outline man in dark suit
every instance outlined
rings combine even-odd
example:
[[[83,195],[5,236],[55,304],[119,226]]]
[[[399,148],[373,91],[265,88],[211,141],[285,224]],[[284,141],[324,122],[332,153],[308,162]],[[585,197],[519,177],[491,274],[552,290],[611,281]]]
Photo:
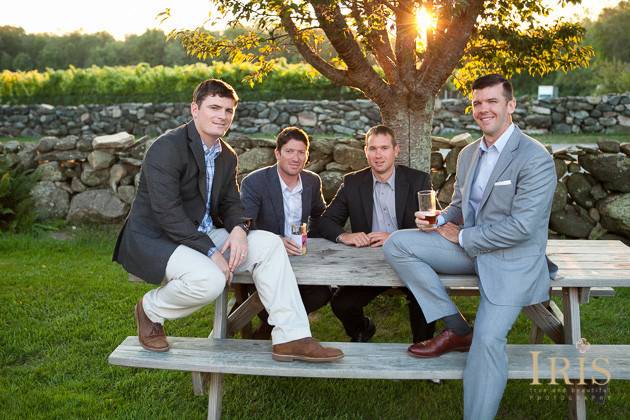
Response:
[[[336,195],[322,216],[319,226],[319,232],[325,238],[351,246],[364,247],[380,247],[391,233],[399,229],[414,227],[414,214],[418,207],[417,200],[417,191],[431,189],[429,174],[400,165],[395,165],[395,159],[400,151],[392,131],[389,127],[380,125],[371,128],[366,135],[365,154],[370,167],[346,175]],[[333,297],[331,303],[332,310],[342,322],[347,333],[353,342],[366,342],[375,334],[375,325],[369,318],[364,316],[363,308],[377,296],[388,289],[387,287],[345,286],[339,288]],[[414,343],[433,337],[435,328],[434,323],[428,324],[414,297],[405,289],[408,298],[410,320]],[[352,233],[344,232],[344,226],[349,217]]]
[[[296,127],[287,127],[277,135],[275,153],[277,164],[258,169],[244,178],[241,184],[241,198],[245,211],[245,216],[253,221],[254,227],[280,235],[288,255],[301,255],[301,243],[296,243],[291,237],[293,225],[309,224],[309,236],[317,236],[317,226],[319,219],[326,207],[322,194],[320,177],[313,172],[305,170],[304,166],[308,159],[309,139],[304,131]],[[299,291],[308,314],[327,304],[332,295],[331,288],[327,286],[301,285]],[[266,338],[271,329],[267,321],[267,315],[263,312],[261,316],[262,324],[254,334],[254,338]]]
[[[229,283],[234,272],[250,271],[259,290],[262,303],[270,314],[269,321],[274,327],[272,334],[272,357],[277,360],[331,361],[343,357],[343,353],[336,349],[322,347],[311,335],[307,316],[300,298],[295,278],[282,243],[275,235],[262,231],[249,232],[249,225],[245,218],[236,182],[236,154],[221,138],[231,125],[239,97],[231,86],[219,80],[211,79],[200,83],[194,91],[191,105],[192,121],[161,136],[148,150],[144,159],[138,192],[127,220],[118,238],[113,257],[131,273],[151,283],[163,285],[146,293],[135,306],[135,314],[139,339],[144,348],[154,351],[168,351],[169,347],[163,328],[164,320],[184,317],[215,300]]]

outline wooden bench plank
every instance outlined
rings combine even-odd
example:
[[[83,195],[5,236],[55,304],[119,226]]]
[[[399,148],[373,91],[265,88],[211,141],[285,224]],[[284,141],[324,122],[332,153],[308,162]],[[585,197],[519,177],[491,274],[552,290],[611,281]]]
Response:
[[[170,337],[171,351],[164,353],[149,352],[141,347],[136,337],[128,337],[109,357],[109,363],[120,366],[218,373],[223,374],[243,374],[269,376],[378,379],[461,379],[467,353],[449,353],[438,358],[418,359],[406,355],[407,344],[385,343],[324,343],[342,349],[346,355],[341,361],[332,363],[275,362],[271,357],[271,346],[269,341]],[[570,378],[580,378],[578,357],[585,357],[583,376],[588,379],[592,376],[601,380],[604,376],[592,368],[592,360],[600,357],[599,366],[611,371],[612,379],[630,379],[630,345],[593,345],[586,354],[580,354],[573,345],[508,345],[509,365],[509,379],[532,379],[533,356],[530,352],[538,352],[538,377],[545,380],[551,377],[550,358],[556,357],[558,370],[564,366],[562,358],[567,358],[570,364],[566,372]],[[561,378],[561,373],[556,373],[557,378]],[[607,365],[602,359],[608,359]]]

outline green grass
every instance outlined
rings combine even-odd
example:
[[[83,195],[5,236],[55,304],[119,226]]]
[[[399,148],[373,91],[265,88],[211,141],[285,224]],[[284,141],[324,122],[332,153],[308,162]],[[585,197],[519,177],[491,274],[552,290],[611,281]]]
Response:
[[[0,136],[0,143],[7,143],[5,142],[16,140],[22,142],[38,142],[39,140],[40,139],[35,137],[21,136],[12,137],[8,136]]]
[[[127,335],[135,335],[132,306],[152,286],[127,282],[125,271],[110,261],[116,230],[109,228],[82,228],[70,233],[70,240],[53,239],[50,234],[0,236],[0,411],[3,419],[54,419],[115,418],[119,419],[204,418],[207,411],[207,398],[192,396],[190,373],[126,368],[107,365],[107,356]],[[462,381],[445,381],[440,385],[419,381],[342,380],[258,377],[227,375],[224,382],[223,418],[301,419],[305,418],[366,419],[459,419],[462,415]],[[583,308],[583,335],[592,343],[630,343],[630,320],[628,314],[630,290],[618,288],[616,297],[595,299]],[[509,381],[499,414],[501,419],[557,419],[566,417],[566,404],[563,393],[554,392],[555,386],[543,385],[536,394],[527,381]],[[403,297],[384,296],[376,299],[366,310],[378,325],[374,342],[408,342],[410,335]],[[630,381],[610,383],[610,401],[604,405],[586,403],[590,418],[628,418],[630,414]],[[214,309],[210,306],[186,318],[166,324],[169,335],[203,337],[209,333]],[[327,307],[317,313],[312,323],[315,337],[331,341],[346,340],[341,326]],[[521,315],[508,339],[512,343],[527,343],[529,322]],[[473,319],[477,298],[460,298],[456,300],[467,318]],[[542,394],[543,401],[533,403]]]

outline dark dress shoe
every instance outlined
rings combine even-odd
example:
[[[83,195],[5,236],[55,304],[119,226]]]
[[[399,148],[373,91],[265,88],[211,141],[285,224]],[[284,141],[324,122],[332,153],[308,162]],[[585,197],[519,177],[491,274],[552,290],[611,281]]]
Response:
[[[468,352],[472,341],[473,334],[472,332],[464,336],[459,336],[450,330],[446,329],[432,339],[411,345],[408,349],[408,351],[413,357],[426,358],[438,357],[445,353],[453,351]]]
[[[351,337],[351,342],[368,342],[372,338],[375,333],[376,329],[375,325],[371,319],[367,317],[364,317],[365,326],[363,330],[357,334]]]

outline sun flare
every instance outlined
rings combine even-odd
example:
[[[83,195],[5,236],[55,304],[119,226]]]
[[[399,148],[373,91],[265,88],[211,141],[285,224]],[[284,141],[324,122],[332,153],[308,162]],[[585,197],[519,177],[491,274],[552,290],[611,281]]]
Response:
[[[416,23],[419,37],[421,38],[423,44],[426,45],[427,33],[428,32],[436,28],[437,20],[435,16],[428,10],[424,6],[416,10]]]

